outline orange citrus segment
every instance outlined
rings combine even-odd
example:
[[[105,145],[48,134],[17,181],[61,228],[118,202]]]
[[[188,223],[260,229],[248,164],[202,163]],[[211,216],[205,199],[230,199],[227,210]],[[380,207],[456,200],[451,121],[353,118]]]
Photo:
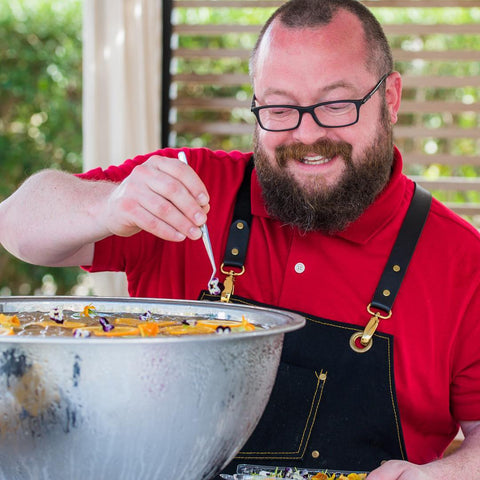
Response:
[[[101,326],[96,327],[91,327],[91,330],[94,335],[99,336],[109,337],[130,336],[138,335],[141,333],[137,327],[127,326],[117,326],[113,329],[107,332],[105,332]]]
[[[58,323],[52,320],[44,320],[46,321],[42,321],[29,323],[29,325],[37,325],[43,327],[57,327],[70,329],[74,329],[81,328],[86,326],[86,324],[81,322],[65,321],[62,323]]]
[[[11,316],[3,314],[0,314],[0,325],[4,327],[20,327],[20,321],[16,315],[11,315]]]
[[[159,332],[159,325],[155,322],[143,322],[145,323],[138,324],[138,330],[139,330],[142,337],[149,336],[156,336]]]
[[[185,335],[206,334],[210,334],[214,331],[209,327],[202,326],[196,325],[174,325],[176,326],[165,327],[160,329],[159,332],[160,334],[175,335]]]
[[[0,336],[5,336],[14,335],[15,333],[13,329],[14,328],[9,327],[5,327],[1,326],[0,329]]]

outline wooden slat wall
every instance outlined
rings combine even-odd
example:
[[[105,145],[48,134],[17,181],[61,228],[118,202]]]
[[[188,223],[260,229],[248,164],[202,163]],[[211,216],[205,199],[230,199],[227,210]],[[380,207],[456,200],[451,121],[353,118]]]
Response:
[[[480,177],[480,148],[480,0],[363,0],[364,4],[380,17],[392,46],[397,68],[403,74],[404,92],[399,121],[395,129],[395,141],[404,154],[407,173],[434,193],[439,198],[480,227]],[[254,120],[249,110],[251,94],[248,73],[248,60],[251,49],[262,24],[273,10],[283,2],[275,0],[173,0],[170,105],[170,145],[208,146],[212,148],[249,150]],[[445,20],[434,24],[428,16],[431,11],[441,12]],[[224,14],[229,9],[241,11],[241,21],[233,20]],[[458,49],[458,39],[465,39],[465,47]],[[195,46],[191,47],[186,40],[193,42]]]

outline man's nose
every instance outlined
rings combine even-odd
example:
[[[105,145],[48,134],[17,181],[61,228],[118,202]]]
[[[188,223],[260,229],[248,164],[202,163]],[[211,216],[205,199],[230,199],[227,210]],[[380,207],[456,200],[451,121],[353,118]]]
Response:
[[[310,144],[314,143],[318,140],[325,137],[327,133],[327,129],[321,126],[317,123],[313,117],[312,113],[308,112],[304,112],[301,119],[300,125],[294,131],[294,137],[300,142],[306,144]]]

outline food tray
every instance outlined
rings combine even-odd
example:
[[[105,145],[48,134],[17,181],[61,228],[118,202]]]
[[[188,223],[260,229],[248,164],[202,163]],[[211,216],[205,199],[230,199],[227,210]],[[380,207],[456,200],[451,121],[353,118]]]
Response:
[[[333,479],[337,479],[342,475],[347,476],[350,474],[355,473],[359,475],[359,478],[365,478],[361,474],[365,475],[369,472],[363,471],[359,471],[355,472],[343,470],[331,469],[325,469],[323,470],[299,467],[281,467],[243,464],[237,465],[237,476],[232,478],[235,480],[259,480],[263,478],[271,480],[283,479],[302,480],[309,480],[320,472],[327,474],[329,479],[334,475]]]

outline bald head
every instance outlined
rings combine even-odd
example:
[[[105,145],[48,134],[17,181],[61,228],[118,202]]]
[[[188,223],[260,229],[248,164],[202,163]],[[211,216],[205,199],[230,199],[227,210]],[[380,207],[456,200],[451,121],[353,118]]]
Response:
[[[371,12],[357,0],[290,0],[277,9],[263,27],[251,56],[250,69],[251,77],[255,77],[260,46],[272,36],[272,29],[277,25],[293,30],[317,29],[328,26],[339,15],[348,13],[350,18],[354,17],[357,21],[350,25],[345,38],[338,38],[339,42],[347,41],[351,35],[359,35],[364,45],[366,67],[380,75],[393,71],[393,61],[390,47],[381,26]],[[335,50],[335,44],[330,47]]]

